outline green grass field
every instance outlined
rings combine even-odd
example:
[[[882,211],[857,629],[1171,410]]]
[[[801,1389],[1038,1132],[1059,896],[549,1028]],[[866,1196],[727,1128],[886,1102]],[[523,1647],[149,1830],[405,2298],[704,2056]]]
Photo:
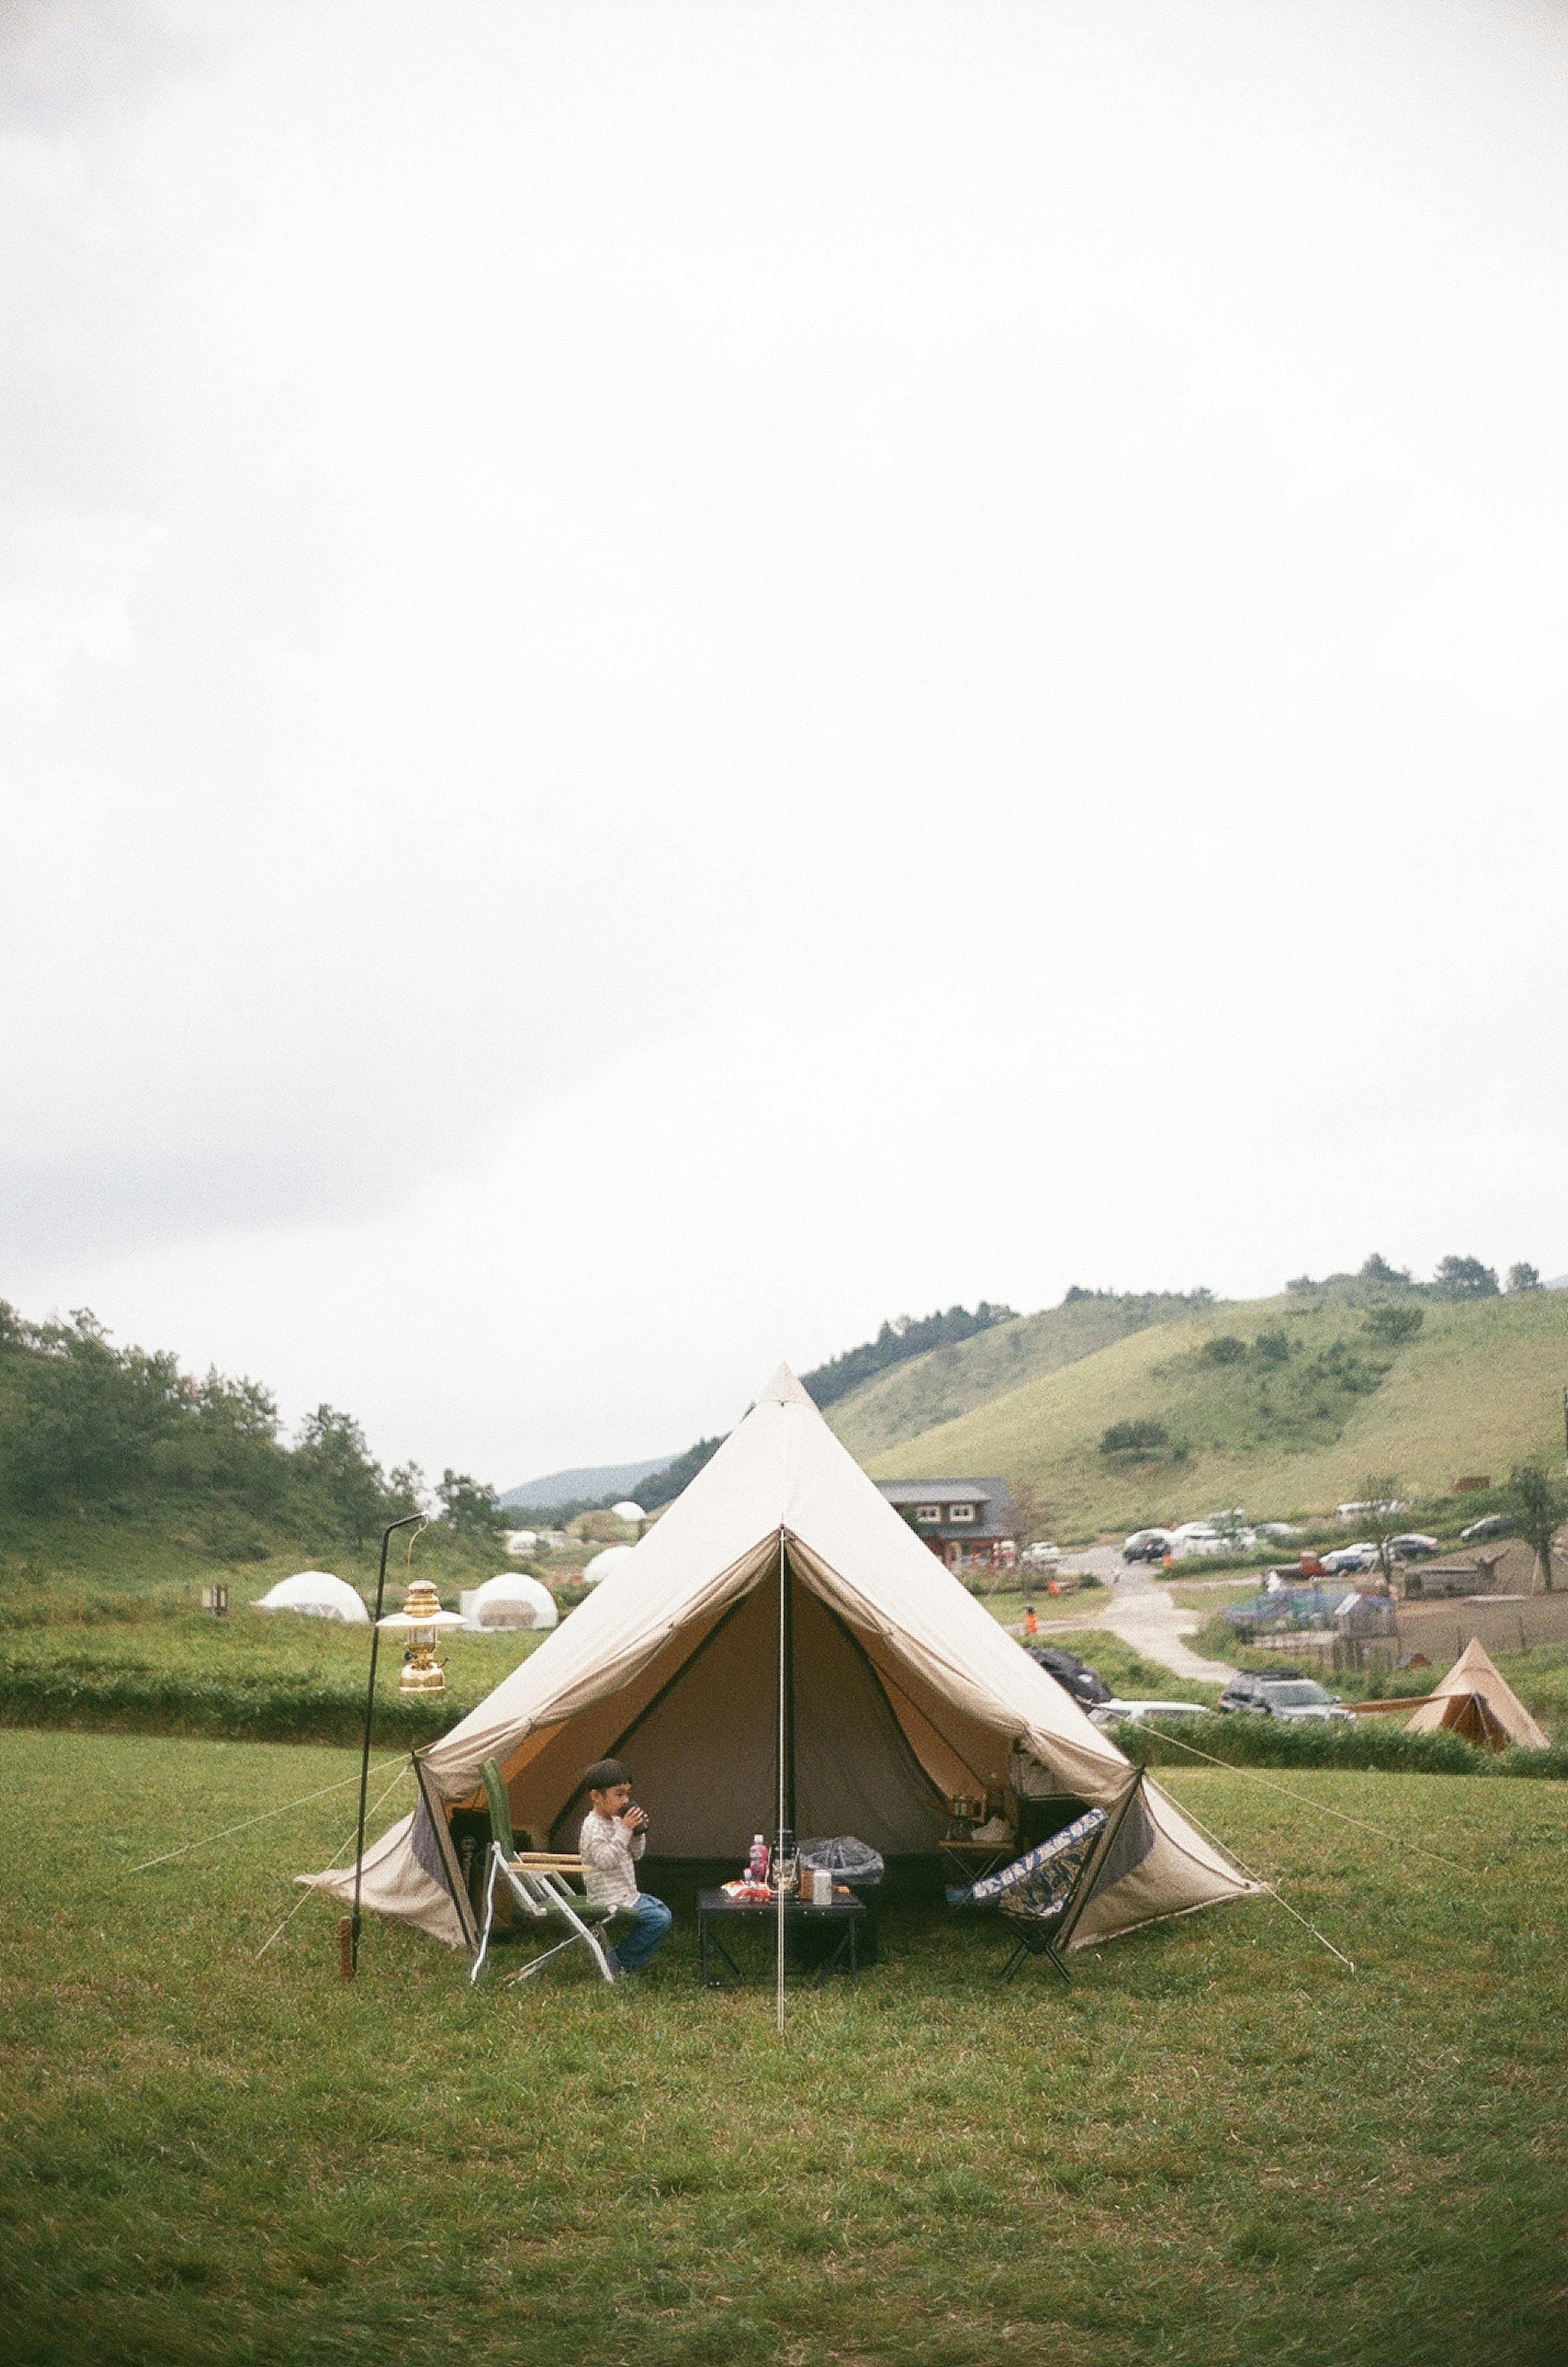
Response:
[[[288,1614],[258,1614],[248,1607],[279,1578],[309,1565],[332,1569],[374,1603],[377,1556],[369,1548],[322,1551],[312,1565],[298,1546],[256,1561],[223,1562],[199,1542],[156,1518],[93,1520],[10,1521],[0,1528],[0,1723],[74,1725],[134,1731],[348,1742],[360,1732],[369,1658],[369,1631]],[[443,1703],[409,1704],[397,1697],[403,1648],[396,1638],[383,1643],[378,1680],[380,1727],[386,1737],[407,1744],[433,1738],[482,1699],[540,1638],[524,1633],[449,1639],[442,1645],[448,1687]],[[493,1545],[420,1541],[412,1574],[434,1578],[449,1608],[459,1593],[505,1565]],[[232,1610],[223,1620],[199,1611],[201,1589],[217,1579],[230,1585]],[[399,1552],[389,1564],[386,1604],[400,1607],[411,1563]]]
[[[287,1881],[326,1858],[352,1822],[352,1788],[172,1865],[133,1875],[137,1860],[350,1773],[349,1755],[312,1750],[0,1732],[15,1841],[6,1919],[0,2317],[15,2367],[272,2367],[344,2362],[795,2362],[1201,2367],[1287,2360],[1310,2367],[1543,2367],[1558,2361],[1566,2292],[1561,1934],[1568,1897],[1568,1798],[1558,1786],[1393,1777],[1292,1775],[1289,1801],[1239,1774],[1170,1775],[1168,1784],[1357,1963],[1350,1974],[1269,1899],[1179,1920],[1078,1958],[1071,1991],[1037,1971],[1002,1989],[999,1932],[944,1916],[888,1915],[881,1963],[858,1983],[795,1996],[781,2043],[764,1994],[698,1991],[689,1918],[654,1976],[610,1993],[576,1974],[470,1991],[463,1963],[416,1933],[369,1925],[357,1984],[335,1979],[334,1911]],[[255,1951],[297,1896],[306,1904],[267,1955]],[[1374,1820],[1392,1840],[1333,1821],[1328,1807]]]
[[[1394,1474],[1413,1500],[1441,1499],[1461,1475],[1502,1476],[1527,1455],[1562,1455],[1562,1388],[1568,1376],[1568,1294],[1542,1293],[1462,1305],[1428,1304],[1416,1339],[1390,1347],[1366,1335],[1364,1309],[1295,1297],[1218,1307],[1199,1317],[1140,1331],[867,1457],[876,1478],[1000,1472],[1023,1491],[1037,1519],[1057,1534],[1123,1532],[1140,1524],[1201,1517],[1223,1506],[1241,1503],[1255,1519],[1316,1513],[1356,1495],[1369,1472]],[[1170,1448],[1143,1461],[1102,1455],[1099,1441],[1111,1424],[1147,1418],[1165,1424]],[[1243,1340],[1250,1353],[1234,1365],[1207,1362],[1203,1343],[1224,1334]],[[1281,1364],[1260,1363],[1252,1347],[1259,1334],[1282,1333],[1288,1349]]]

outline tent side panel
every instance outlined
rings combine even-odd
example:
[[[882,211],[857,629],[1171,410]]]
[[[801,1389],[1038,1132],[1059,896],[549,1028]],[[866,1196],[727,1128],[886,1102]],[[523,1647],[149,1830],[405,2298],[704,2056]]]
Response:
[[[1096,1894],[1085,1908],[1069,1942],[1073,1951],[1113,1938],[1146,1923],[1256,1892],[1260,1886],[1242,1874],[1185,1820],[1166,1795],[1145,1780],[1144,1800],[1156,1830],[1155,1843],[1134,1869]]]
[[[362,1905],[368,1910],[417,1926],[455,1948],[467,1948],[468,1942],[446,1887],[421,1866],[411,1845],[412,1816],[400,1819],[366,1851],[363,1867]],[[355,1869],[351,1866],[321,1874],[298,1876],[299,1882],[352,1905],[355,1888]]]

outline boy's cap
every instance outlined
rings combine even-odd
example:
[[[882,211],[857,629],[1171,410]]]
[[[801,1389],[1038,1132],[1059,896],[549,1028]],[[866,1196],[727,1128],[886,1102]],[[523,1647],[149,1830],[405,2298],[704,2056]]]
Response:
[[[604,1792],[618,1784],[630,1780],[623,1764],[617,1759],[608,1758],[593,1763],[586,1772],[584,1782],[589,1790]]]

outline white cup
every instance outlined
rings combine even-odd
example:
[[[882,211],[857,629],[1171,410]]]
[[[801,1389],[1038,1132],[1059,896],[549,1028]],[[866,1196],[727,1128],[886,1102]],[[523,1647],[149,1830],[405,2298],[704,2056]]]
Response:
[[[833,1877],[830,1870],[812,1869],[812,1886],[811,1898],[813,1906],[831,1906],[833,1890]]]

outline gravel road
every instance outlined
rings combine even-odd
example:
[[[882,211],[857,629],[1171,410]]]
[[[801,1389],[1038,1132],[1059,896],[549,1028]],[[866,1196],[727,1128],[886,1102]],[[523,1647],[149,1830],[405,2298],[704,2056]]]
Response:
[[[1192,1612],[1178,1608],[1168,1590],[1151,1579],[1146,1565],[1125,1562],[1114,1547],[1095,1547],[1070,1557],[1065,1566],[1091,1572],[1111,1585],[1110,1603],[1090,1618],[1061,1623],[1066,1626],[1103,1625],[1146,1659],[1185,1677],[1223,1684],[1235,1672],[1228,1664],[1201,1658],[1182,1638],[1196,1632],[1201,1622]]]

